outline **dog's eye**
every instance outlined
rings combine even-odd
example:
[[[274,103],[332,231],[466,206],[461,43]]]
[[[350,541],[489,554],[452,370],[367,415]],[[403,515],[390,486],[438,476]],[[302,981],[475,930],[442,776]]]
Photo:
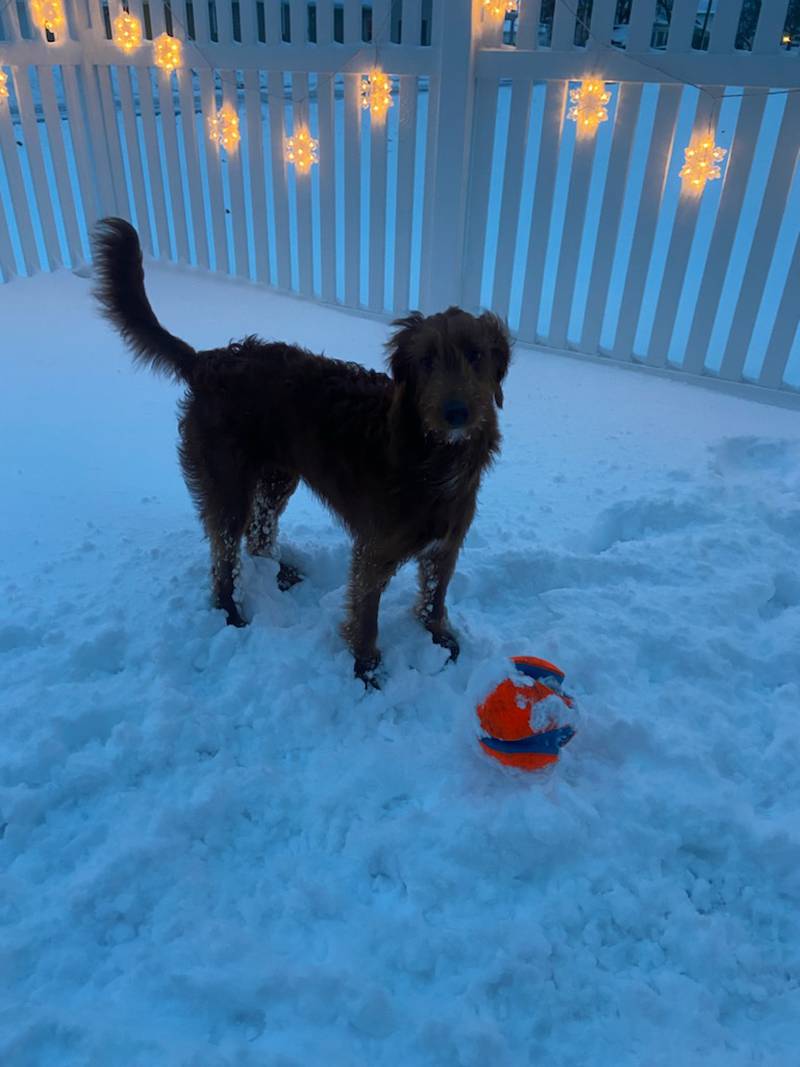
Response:
[[[469,349],[465,351],[465,356],[470,365],[475,366],[479,362],[481,354],[480,351],[473,349]]]

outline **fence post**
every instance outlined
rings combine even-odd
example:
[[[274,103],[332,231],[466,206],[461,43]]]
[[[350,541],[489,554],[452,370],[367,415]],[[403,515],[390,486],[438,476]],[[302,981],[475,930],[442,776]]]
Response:
[[[428,151],[433,157],[428,159],[423,236],[424,242],[420,297],[423,310],[433,312],[461,302],[467,195],[471,145],[472,117],[475,94],[475,64],[478,0],[461,0],[457,3],[439,1],[434,7],[432,43],[439,51],[439,72],[431,78]]]

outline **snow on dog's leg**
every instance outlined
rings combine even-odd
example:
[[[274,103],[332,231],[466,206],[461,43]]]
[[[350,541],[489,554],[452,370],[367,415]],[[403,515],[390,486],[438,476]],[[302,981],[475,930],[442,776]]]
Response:
[[[377,647],[378,613],[381,596],[397,567],[396,563],[377,558],[367,545],[356,543],[353,552],[349,593],[349,614],[342,631],[354,657],[354,674],[364,682],[366,688],[380,688],[375,675],[381,659],[381,654]]]
[[[419,557],[420,596],[417,608],[417,617],[429,632],[434,642],[443,647],[450,653],[450,659],[455,662],[460,652],[460,647],[457,639],[450,629],[445,604],[446,592],[455,567],[459,546],[447,544],[437,546]]]
[[[270,468],[259,477],[252,499],[246,530],[247,549],[251,555],[272,558],[276,558],[277,535],[279,519],[298,483],[298,477],[282,470]],[[280,590],[285,591],[302,580],[302,575],[291,565],[279,560],[277,583]]]

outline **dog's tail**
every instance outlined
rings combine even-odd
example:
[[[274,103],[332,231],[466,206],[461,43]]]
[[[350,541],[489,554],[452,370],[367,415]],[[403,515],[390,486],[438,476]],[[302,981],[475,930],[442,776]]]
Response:
[[[118,330],[131,349],[135,360],[179,380],[189,380],[197,355],[193,348],[163,328],[152,310],[145,291],[141,248],[136,231],[126,220],[110,217],[98,221],[92,236],[92,245],[96,283],[94,294],[103,308],[103,313]]]

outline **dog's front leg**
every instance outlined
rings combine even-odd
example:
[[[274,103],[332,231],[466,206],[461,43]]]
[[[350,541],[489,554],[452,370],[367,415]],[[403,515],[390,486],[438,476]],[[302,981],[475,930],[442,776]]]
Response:
[[[381,596],[397,565],[381,558],[365,544],[357,543],[354,547],[351,569],[349,593],[349,613],[343,628],[343,634],[354,657],[354,672],[364,683],[367,688],[379,688],[376,673],[381,657],[377,647],[378,615]]]
[[[450,653],[450,659],[455,662],[460,652],[460,647],[457,639],[450,629],[445,604],[447,589],[454,570],[460,545],[444,545],[419,557],[420,597],[417,608],[417,617],[430,633],[434,642],[443,647]]]

